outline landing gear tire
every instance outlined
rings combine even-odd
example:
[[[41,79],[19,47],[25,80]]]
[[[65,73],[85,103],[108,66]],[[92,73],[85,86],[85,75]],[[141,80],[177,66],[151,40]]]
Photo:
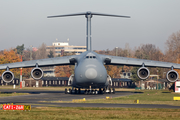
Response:
[[[99,90],[99,94],[102,94],[102,91],[100,87]]]
[[[81,94],[81,90],[82,89],[78,88],[78,94]]]
[[[69,93],[72,94],[72,91],[69,87]]]
[[[77,89],[75,89],[75,94],[77,94]]]
[[[103,88],[103,93],[106,94],[106,90],[107,89]]]
[[[95,92],[96,96],[98,93],[98,91],[96,89]]]
[[[88,91],[86,90],[85,89],[84,94],[88,94]]]
[[[67,94],[67,88],[65,88],[65,94]]]
[[[111,93],[115,94],[115,88],[111,89],[114,91]]]
[[[95,91],[93,90],[91,90],[91,94],[95,94]]]
[[[87,90],[87,94],[91,94],[91,91],[89,90]]]
[[[109,94],[111,94],[111,88],[109,88]]]

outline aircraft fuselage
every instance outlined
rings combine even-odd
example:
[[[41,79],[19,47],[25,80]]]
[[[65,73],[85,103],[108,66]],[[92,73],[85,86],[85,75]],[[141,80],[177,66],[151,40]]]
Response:
[[[86,52],[82,57],[82,58],[77,61],[77,64],[75,68],[74,75],[74,83],[76,83],[72,86],[76,87],[81,88],[89,88],[91,85],[91,88],[103,88],[108,85],[107,84],[106,82],[107,80],[107,72],[105,68],[102,60],[98,55],[97,53],[91,52]]]

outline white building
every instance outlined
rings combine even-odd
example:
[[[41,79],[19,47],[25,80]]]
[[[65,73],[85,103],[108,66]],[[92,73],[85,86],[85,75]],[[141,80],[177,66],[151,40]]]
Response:
[[[55,56],[62,55],[68,53],[72,53],[77,54],[75,55],[81,54],[81,53],[86,51],[86,46],[79,46],[69,45],[69,43],[67,42],[54,42],[53,41],[52,46],[48,46],[46,47],[46,51],[49,53],[50,50],[54,51],[55,55]]]
[[[132,75],[132,73],[130,72],[122,72],[122,74],[120,74],[121,79],[122,78],[125,78],[130,79]]]

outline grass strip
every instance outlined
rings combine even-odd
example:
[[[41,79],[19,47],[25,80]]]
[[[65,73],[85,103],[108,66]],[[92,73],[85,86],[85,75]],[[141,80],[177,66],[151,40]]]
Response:
[[[179,96],[180,98],[180,94],[178,93],[170,92],[166,90],[136,90],[132,92],[141,93],[139,94],[131,95],[127,96],[123,96],[114,98],[111,98],[111,94],[107,94],[107,97],[108,95],[109,99],[104,98],[102,99],[86,99],[86,101],[79,101],[81,100],[73,101],[60,101],[62,100],[56,101],[40,101],[43,102],[47,102],[64,103],[112,103],[128,104],[132,104],[136,103],[134,101],[138,99],[139,100],[139,104],[165,104],[169,105],[180,106],[180,101],[174,101],[173,98],[175,96]]]
[[[13,93],[6,92],[8,93],[4,92],[0,92],[0,97],[3,97],[14,96],[27,95],[29,95],[29,93],[21,93],[11,92]]]
[[[42,120],[40,119],[46,120],[50,120],[48,119],[55,120],[71,120],[75,119],[76,120],[78,119],[91,120],[111,119],[116,120],[123,119],[121,120],[131,119],[129,120],[140,119],[147,119],[147,120],[151,119],[166,120],[171,119],[176,119],[180,118],[180,109],[160,109],[140,108],[86,108],[80,107],[76,108],[52,107],[41,107],[37,108],[32,108],[32,110],[30,111],[5,111],[1,110],[0,113],[1,114],[0,119],[5,120],[13,119],[14,120],[20,120],[18,119],[29,120],[35,119]]]

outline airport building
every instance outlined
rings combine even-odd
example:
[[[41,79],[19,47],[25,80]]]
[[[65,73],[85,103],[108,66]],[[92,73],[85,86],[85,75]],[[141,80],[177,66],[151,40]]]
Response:
[[[69,53],[71,53],[77,55],[82,53],[86,51],[86,46],[79,46],[69,45],[69,43],[67,42],[54,42],[53,41],[52,46],[47,46],[46,49],[47,53],[51,52],[50,51],[50,50],[54,52],[55,56],[58,56],[63,55]]]
[[[40,68],[42,69],[44,73],[43,72],[44,76],[42,77],[55,77],[55,66],[51,66],[47,67],[44,67]]]
[[[0,84],[1,86],[6,85],[19,85],[20,80],[18,78],[14,78],[14,80],[13,80],[9,83],[7,83],[3,81],[1,75],[0,77]]]
[[[131,72],[122,72],[122,74],[120,74],[120,78],[124,78],[129,79],[131,78],[132,74]]]

